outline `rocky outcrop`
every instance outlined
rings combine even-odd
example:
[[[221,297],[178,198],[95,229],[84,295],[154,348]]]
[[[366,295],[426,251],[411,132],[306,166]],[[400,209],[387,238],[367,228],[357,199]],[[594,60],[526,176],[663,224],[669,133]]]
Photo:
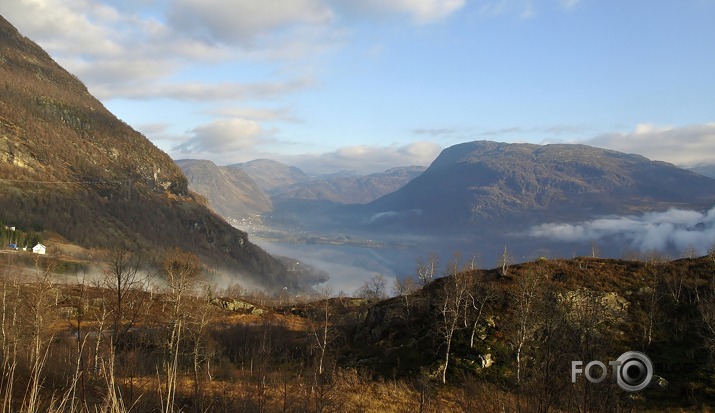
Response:
[[[265,310],[247,302],[235,299],[225,298],[215,298],[211,300],[211,304],[227,310],[244,314],[261,315],[265,313]]]

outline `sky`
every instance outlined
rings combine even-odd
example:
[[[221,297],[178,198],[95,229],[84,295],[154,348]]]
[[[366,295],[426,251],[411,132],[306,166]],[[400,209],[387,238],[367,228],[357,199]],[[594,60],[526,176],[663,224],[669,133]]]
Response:
[[[365,174],[405,165],[428,165],[442,149],[461,142],[484,139],[506,142],[555,143],[583,143],[642,155],[684,166],[715,161],[715,0],[120,0],[5,0],[0,3],[0,13],[25,35],[39,44],[61,65],[79,77],[110,111],[142,133],[174,159],[190,158],[207,159],[223,165],[263,158],[276,159],[315,174],[350,170]]]

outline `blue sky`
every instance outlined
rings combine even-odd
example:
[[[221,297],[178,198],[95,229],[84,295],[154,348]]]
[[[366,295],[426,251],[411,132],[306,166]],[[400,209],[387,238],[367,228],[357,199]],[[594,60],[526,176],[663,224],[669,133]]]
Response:
[[[715,162],[715,16],[714,0],[245,0],[16,0],[0,4],[0,13],[80,79],[116,115],[140,131],[174,158],[202,158],[225,164],[267,157],[293,164],[315,174],[346,169],[371,173],[400,165],[429,164],[443,148],[461,142],[480,139],[535,143],[578,142],[630,152],[683,165]]]

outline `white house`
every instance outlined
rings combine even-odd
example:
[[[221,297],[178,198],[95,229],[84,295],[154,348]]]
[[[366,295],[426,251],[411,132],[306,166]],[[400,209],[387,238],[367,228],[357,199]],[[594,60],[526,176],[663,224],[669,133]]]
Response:
[[[37,244],[37,245],[32,248],[32,252],[36,254],[39,254],[44,255],[46,252],[46,246],[40,243]]]

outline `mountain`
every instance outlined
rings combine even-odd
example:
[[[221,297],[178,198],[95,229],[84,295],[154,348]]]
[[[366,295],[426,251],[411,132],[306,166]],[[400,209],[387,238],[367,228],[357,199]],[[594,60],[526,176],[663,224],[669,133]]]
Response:
[[[18,32],[9,22],[0,16],[0,206],[0,221],[29,230],[53,230],[74,243],[90,248],[133,246],[140,249],[147,259],[157,262],[172,248],[178,247],[198,255],[215,270],[251,277],[254,282],[267,288],[301,284],[300,280],[290,279],[285,266],[250,242],[245,233],[237,230],[207,208],[200,198],[188,190],[186,177],[170,158],[140,134],[109,112],[77,78],[62,68],[41,48]]]
[[[521,225],[539,223],[547,221],[556,222],[585,219],[607,214],[628,214],[676,207],[702,209],[715,205],[715,180],[697,174],[664,162],[651,161],[643,157],[582,145],[559,144],[555,145],[514,144],[481,141],[457,144],[444,150],[426,171],[400,189],[369,204],[363,212],[372,214],[370,221],[381,224],[405,218],[404,223],[413,227],[419,225],[426,229],[459,227],[468,223]]]
[[[693,167],[687,168],[690,170],[701,175],[711,178],[715,179],[715,164],[702,164]]]
[[[240,218],[272,210],[271,200],[245,172],[239,168],[227,167],[220,167],[208,160],[201,160],[185,159],[176,161],[188,180],[188,188],[206,197],[211,208],[225,218]]]
[[[370,202],[397,190],[423,172],[426,168],[418,166],[392,168],[384,172],[376,173],[364,176],[355,176],[351,177],[339,176],[326,179],[317,179],[310,182],[297,183],[289,186],[274,189],[274,197],[284,199],[296,199],[325,200],[345,204],[361,204]]]
[[[240,163],[228,165],[228,167],[241,169],[252,178],[261,189],[270,195],[276,188],[286,187],[293,184],[310,182],[313,179],[297,167],[290,166],[276,161],[265,159],[259,159],[244,163]]]
[[[253,179],[263,191],[267,193],[275,200],[312,200],[329,201],[341,204],[358,204],[367,203],[396,190],[424,171],[424,167],[417,166],[397,167],[383,172],[362,176],[349,171],[341,171],[337,173],[312,177],[306,174],[299,168],[268,159],[260,159],[244,163],[233,164],[228,167],[241,169]]]

